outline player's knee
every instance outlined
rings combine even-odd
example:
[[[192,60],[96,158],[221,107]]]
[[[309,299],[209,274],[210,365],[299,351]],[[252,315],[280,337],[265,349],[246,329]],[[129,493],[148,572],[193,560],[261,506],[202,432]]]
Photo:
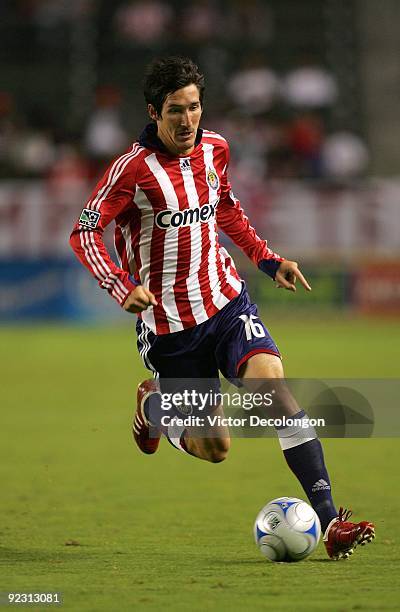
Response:
[[[281,359],[277,357],[270,365],[268,376],[270,378],[283,378],[284,376],[284,372]]]
[[[220,463],[226,459],[229,451],[230,445],[230,439],[215,439],[212,444],[210,444],[207,450],[207,460],[213,463]]]

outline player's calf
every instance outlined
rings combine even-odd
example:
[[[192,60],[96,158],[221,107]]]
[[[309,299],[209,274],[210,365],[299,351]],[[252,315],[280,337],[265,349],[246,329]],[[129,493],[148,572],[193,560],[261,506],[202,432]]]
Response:
[[[132,431],[135,442],[141,451],[147,454],[154,454],[158,448],[160,439],[163,434],[172,446],[192,456],[215,463],[225,461],[230,445],[229,431],[227,427],[206,428],[202,427],[188,427],[183,424],[184,420],[183,415],[166,418],[168,424],[163,425],[160,389],[158,381],[150,379],[144,381],[138,386],[137,399],[137,406],[132,427]],[[222,409],[218,406],[213,413],[223,415]],[[212,431],[212,437],[207,437],[207,431]]]
[[[182,438],[186,452],[204,460],[214,463],[219,463],[225,460],[230,448],[230,437],[229,428],[225,425],[208,425],[205,417],[203,417],[204,423],[198,426],[194,425],[186,428]],[[212,409],[212,416],[224,417],[222,406],[217,406]]]
[[[188,453],[193,455],[201,459],[214,463],[219,463],[225,460],[228,454],[230,447],[230,437],[218,438],[202,438],[190,437],[190,432],[187,432],[184,438],[184,442]]]

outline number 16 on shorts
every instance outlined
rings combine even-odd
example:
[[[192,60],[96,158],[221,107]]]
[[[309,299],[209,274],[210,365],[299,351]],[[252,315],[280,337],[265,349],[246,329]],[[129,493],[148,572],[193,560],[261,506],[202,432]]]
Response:
[[[254,338],[261,338],[266,336],[265,330],[261,323],[260,324],[259,319],[255,314],[247,315],[243,314],[238,317],[244,322],[245,328],[246,338],[249,342]]]

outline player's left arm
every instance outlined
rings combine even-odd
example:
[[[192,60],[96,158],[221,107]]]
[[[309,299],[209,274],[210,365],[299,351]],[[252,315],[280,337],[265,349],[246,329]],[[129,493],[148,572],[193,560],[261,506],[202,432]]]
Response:
[[[228,178],[227,169],[229,161],[229,149],[226,148],[227,163],[221,179],[221,189],[220,200],[216,210],[216,217],[218,226],[261,270],[275,280],[278,286],[291,291],[296,291],[296,285],[297,278],[306,290],[310,291],[311,287],[300,270],[297,263],[283,258],[268,247],[267,241],[260,238],[250,223],[248,218],[245,214],[239,200],[234,195]]]
[[[298,267],[297,262],[289,260],[284,259],[280,264],[278,269],[275,275],[275,280],[277,284],[277,287],[281,287],[294,292],[297,290],[295,285],[298,278],[301,284],[307,291],[311,291],[311,287],[306,279]]]

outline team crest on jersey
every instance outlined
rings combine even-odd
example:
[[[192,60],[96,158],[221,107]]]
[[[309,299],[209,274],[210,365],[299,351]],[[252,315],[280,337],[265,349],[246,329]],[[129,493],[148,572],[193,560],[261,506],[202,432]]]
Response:
[[[80,225],[94,230],[97,226],[101,216],[99,212],[84,208],[81,213],[79,220]]]
[[[214,190],[217,190],[219,187],[219,180],[218,176],[215,171],[211,168],[207,168],[207,182],[210,187]]]

